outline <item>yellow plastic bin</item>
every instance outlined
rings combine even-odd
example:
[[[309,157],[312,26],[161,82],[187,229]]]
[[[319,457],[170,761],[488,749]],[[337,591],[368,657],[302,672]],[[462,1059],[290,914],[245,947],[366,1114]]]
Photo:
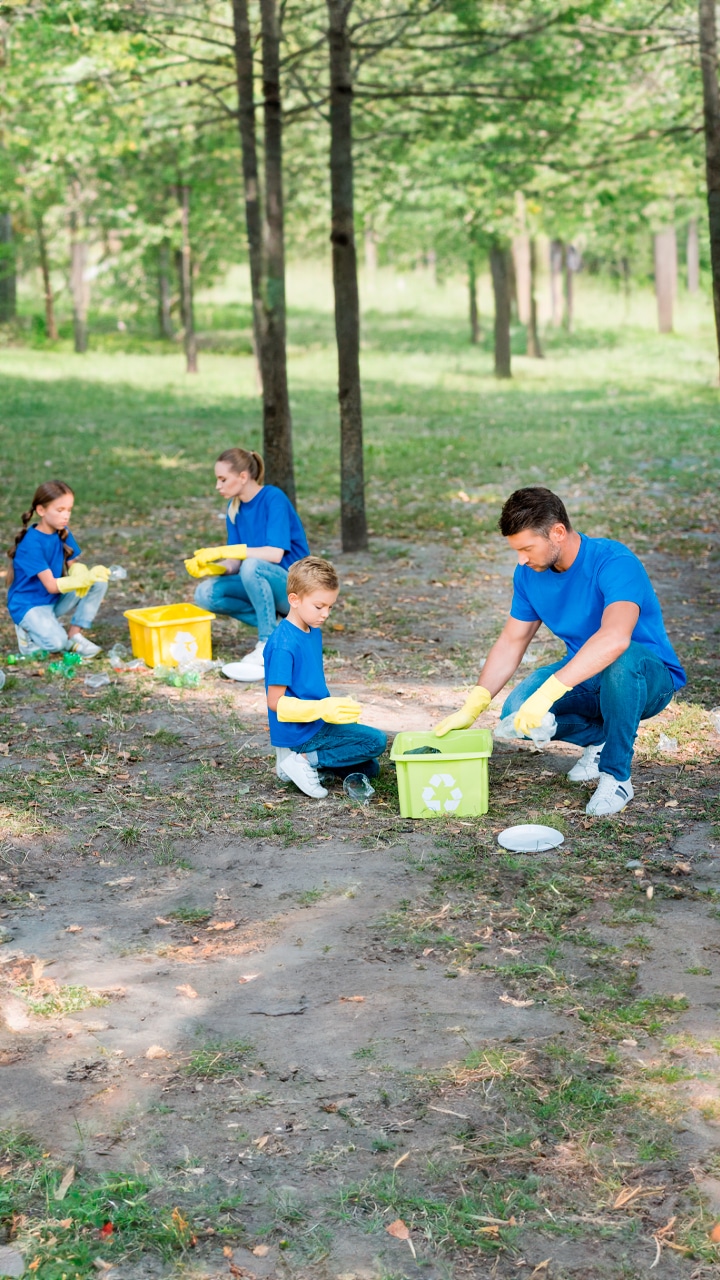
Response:
[[[391,753],[397,774],[401,816],[417,819],[437,818],[444,815],[461,816],[478,816],[487,812],[489,804],[488,760],[493,748],[492,735],[488,729],[454,731],[440,738],[429,732],[402,731],[395,737]],[[406,755],[419,747],[432,747],[442,753]]]
[[[211,622],[216,615],[189,603],[176,604],[125,611],[124,616],[128,619],[133,656],[143,659],[150,668],[160,665],[174,666],[193,659],[212,659]]]

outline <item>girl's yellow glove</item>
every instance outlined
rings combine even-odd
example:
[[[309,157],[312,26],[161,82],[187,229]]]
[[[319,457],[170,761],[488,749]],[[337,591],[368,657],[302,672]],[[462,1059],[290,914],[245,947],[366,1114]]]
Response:
[[[345,697],[331,696],[318,700],[304,700],[283,695],[279,700],[277,706],[277,717],[281,723],[307,723],[320,719],[332,724],[357,723],[361,713],[361,705],[351,698]]]
[[[540,727],[544,717],[556,701],[571,690],[570,686],[563,684],[555,675],[551,675],[535,692],[526,699],[516,714],[513,721],[516,732],[525,736],[529,734],[529,730]]]
[[[203,578],[207,576],[219,575],[223,575],[226,571],[223,566],[208,563],[201,565],[195,556],[184,561],[186,569],[190,576],[197,578]]]
[[[443,719],[434,729],[435,736],[443,736],[453,730],[460,730],[470,728],[478,717],[488,708],[492,700],[492,694],[482,686],[478,685],[472,691],[461,709]]]
[[[247,544],[238,544],[231,546],[219,546],[199,549],[194,552],[194,559],[202,566],[223,559],[244,560],[247,555]]]
[[[93,583],[100,581],[104,582],[108,582],[110,578],[110,570],[106,567],[102,565],[95,565],[89,572]]]
[[[74,563],[70,567],[67,575],[56,580],[58,592],[63,595],[74,591],[80,598],[85,595],[95,580],[85,565],[80,563]]]

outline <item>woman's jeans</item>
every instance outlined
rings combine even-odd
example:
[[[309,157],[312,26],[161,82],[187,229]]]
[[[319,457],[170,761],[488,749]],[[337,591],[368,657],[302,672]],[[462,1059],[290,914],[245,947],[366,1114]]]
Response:
[[[669,704],[675,691],[669,668],[644,645],[632,641],[627,650],[603,671],[578,685],[555,702],[551,709],[557,720],[556,740],[572,742],[585,747],[605,743],[599,759],[599,770],[625,782],[630,777],[636,735],[640,721],[654,717]],[[513,690],[504,703],[501,718],[515,714],[526,699],[569,661],[567,657],[561,661],[538,669]]]
[[[204,578],[195,589],[194,600],[197,605],[212,612],[233,617],[247,625],[257,627],[259,641],[266,641],[277,626],[277,614],[287,615],[289,608],[286,588],[288,572],[279,565],[254,558],[248,558],[240,562],[239,573]]]
[[[56,602],[52,604],[35,606],[26,613],[16,628],[19,653],[27,655],[41,648],[50,652],[65,651],[72,643],[58,618],[71,614],[70,624],[84,629],[91,627],[107,590],[108,583],[99,581],[94,583],[83,597],[79,597],[75,591],[57,595]]]
[[[347,766],[365,764],[376,759],[386,750],[387,740],[385,733],[372,727],[356,724],[326,724],[310,739],[296,749],[306,755],[310,764],[316,768],[325,768],[332,771],[343,769]],[[379,771],[379,767],[371,771],[373,776]]]

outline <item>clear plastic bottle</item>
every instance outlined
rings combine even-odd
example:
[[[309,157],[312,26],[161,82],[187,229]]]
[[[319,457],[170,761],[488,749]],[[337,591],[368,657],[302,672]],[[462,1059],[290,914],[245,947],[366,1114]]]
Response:
[[[346,796],[354,803],[360,805],[368,805],[375,791],[366,775],[360,772],[355,772],[346,776],[343,782],[343,790]]]
[[[97,689],[111,684],[110,677],[105,673],[94,673],[85,677],[84,684],[91,689]]]
[[[4,671],[0,669],[0,690],[5,686],[6,680],[6,675]]]
[[[111,565],[109,568],[109,581],[121,581],[127,579],[128,574],[126,569],[119,565]]]
[[[531,730],[528,735],[519,734],[514,727],[514,715],[510,715],[499,722],[494,734],[495,738],[500,741],[519,740],[531,739],[537,748],[545,745],[554,737],[557,727],[557,721],[552,712],[548,712],[543,718],[540,726]]]

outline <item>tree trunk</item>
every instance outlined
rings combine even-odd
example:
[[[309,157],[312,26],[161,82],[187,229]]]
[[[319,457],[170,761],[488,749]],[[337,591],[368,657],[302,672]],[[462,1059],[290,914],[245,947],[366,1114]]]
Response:
[[[530,239],[529,244],[530,312],[527,333],[527,356],[535,358],[542,358],[542,354],[538,328],[537,302],[536,294],[537,258],[537,248],[535,239]]]
[[[329,20],[330,108],[331,233],[336,332],[338,356],[340,421],[341,429],[341,522],[343,551],[348,552],[366,549],[368,544],[364,486],[363,431],[359,356],[360,342],[359,302],[354,224],[353,160],[352,149],[352,96],[351,47],[347,22],[350,6],[347,0],[327,0]]]
[[[247,237],[251,284],[253,339],[258,390],[263,395],[263,367],[264,325],[262,281],[263,277],[262,215],[260,195],[255,113],[253,46],[249,21],[248,0],[233,0],[234,49],[238,103],[238,121],[241,144]]]
[[[564,255],[564,249],[563,242],[559,240],[552,240],[550,246],[550,274],[552,323],[554,327],[560,327],[563,321],[563,307],[562,274]]]
[[[77,212],[73,210],[70,216],[71,242],[71,260],[70,279],[73,313],[74,341],[74,349],[76,353],[86,353],[88,345],[88,335],[87,318],[89,306],[89,286],[87,278],[87,241],[79,237],[78,225],[79,219]]]
[[[276,0],[260,0],[263,73],[265,163],[265,201],[264,246],[265,250],[263,392],[263,437],[264,457],[268,481],[280,487],[294,505],[295,499],[291,417],[287,379],[283,180],[282,175],[282,112],[280,92],[280,38]]]
[[[480,340],[480,334],[479,315],[477,295],[477,277],[475,256],[471,254],[468,260],[469,317],[470,321],[470,343],[476,346]]]
[[[54,311],[54,297],[52,288],[50,267],[42,213],[37,213],[35,221],[39,256],[43,285],[45,309],[46,333],[48,339],[55,341],[58,337],[56,321]]]
[[[0,216],[0,323],[8,323],[16,317],[16,267],[12,228],[12,220],[10,212],[2,212]]]
[[[688,293],[696,293],[699,288],[699,245],[698,222],[694,217],[688,222],[686,245],[686,280]]]
[[[715,0],[699,0],[699,30],[703,93],[707,191],[713,298],[718,356],[720,362],[720,85],[718,77],[718,50]]]
[[[377,238],[373,227],[366,227],[364,234],[365,264],[365,268],[367,281],[371,286],[375,285],[376,281],[378,261],[377,258]]]
[[[169,241],[165,237],[158,246],[158,272],[157,276],[158,288],[158,326],[159,336],[164,339],[170,340],[174,337],[171,315],[171,294],[169,277],[170,267]]]
[[[495,360],[495,375],[499,378],[511,378],[510,321],[510,255],[506,246],[495,240],[490,247],[490,261],[495,307],[494,334]]]
[[[512,244],[512,250],[516,289],[518,317],[520,323],[526,325],[530,324],[531,304],[531,282],[530,241],[527,233],[514,237]]]
[[[186,370],[188,374],[198,373],[197,343],[194,322],[191,244],[190,239],[190,193],[188,184],[179,184],[177,190],[181,213],[182,246],[180,260],[181,302],[184,346],[186,358]]]
[[[671,333],[673,329],[673,307],[677,285],[677,258],[676,235],[674,228],[668,228],[654,235],[654,252],[655,286],[658,314],[658,328],[660,333]]]

